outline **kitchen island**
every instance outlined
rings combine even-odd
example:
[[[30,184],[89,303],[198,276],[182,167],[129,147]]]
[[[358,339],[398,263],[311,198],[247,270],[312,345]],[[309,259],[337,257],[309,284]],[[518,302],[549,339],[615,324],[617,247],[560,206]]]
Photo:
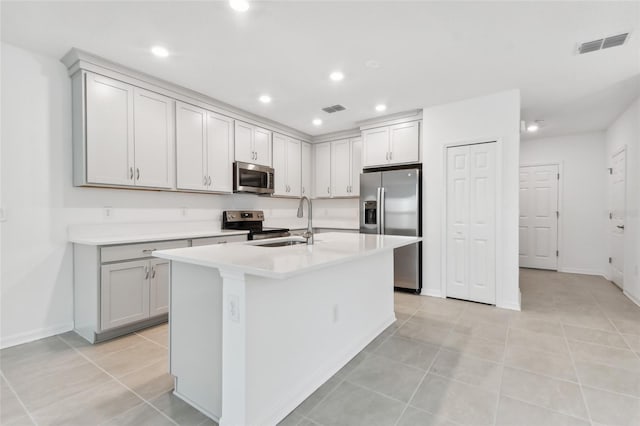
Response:
[[[273,425],[281,420],[395,320],[393,305],[393,249],[418,242],[421,238],[341,233],[324,233],[316,236],[314,245],[295,244],[296,238],[278,239],[157,251],[154,256],[171,260],[170,323],[170,373],[176,377],[175,394],[224,426]]]

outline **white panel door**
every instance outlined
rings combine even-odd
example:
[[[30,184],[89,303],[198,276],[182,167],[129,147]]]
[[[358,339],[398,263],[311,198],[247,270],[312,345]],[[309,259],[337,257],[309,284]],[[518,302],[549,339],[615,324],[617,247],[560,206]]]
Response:
[[[520,240],[519,247],[519,261],[520,267],[557,270],[558,266],[558,169],[558,165],[541,165],[539,166],[524,166],[520,168],[520,191],[519,236]]]
[[[288,138],[285,136],[274,132],[273,137],[273,157],[274,179],[274,195],[279,196],[288,196],[287,158],[287,150]]]
[[[101,281],[101,330],[104,330],[128,324],[145,319],[149,317],[149,278],[150,270],[148,261],[134,261],[118,263],[102,266]]]
[[[469,246],[470,197],[469,192],[469,146],[447,148],[447,213],[446,244],[447,248],[446,275],[447,296],[463,299],[469,299],[469,270],[468,266]]]
[[[310,197],[312,196],[312,163],[311,148],[311,144],[303,142],[301,145],[301,194]]]
[[[495,304],[496,258],[495,250],[496,236],[495,215],[496,185],[495,142],[447,148],[447,159],[446,252],[446,296],[486,303]]]
[[[288,195],[295,197],[301,197],[301,143],[299,140],[289,139],[287,147],[287,173]]]
[[[172,188],[174,184],[174,111],[174,100],[164,96],[135,87],[134,92],[134,134],[135,156],[135,184],[139,186],[162,188]]]
[[[480,302],[495,304],[495,283],[496,279],[495,260],[496,229],[495,222],[496,196],[496,182],[495,143],[486,143],[469,146],[469,245],[469,299]]]
[[[271,138],[272,132],[265,129],[259,128],[255,128],[254,133],[254,144],[255,158],[254,163],[267,166],[271,166],[272,162],[271,151]]]
[[[363,164],[366,168],[368,166],[385,165],[389,162],[389,128],[387,127],[373,129],[367,130],[362,133],[363,137]]]
[[[255,163],[255,152],[253,146],[254,130],[253,126],[239,121],[235,121],[235,130],[234,134],[235,148],[235,161],[238,161],[248,163]]]
[[[350,139],[351,145],[351,173],[350,196],[355,197],[359,196],[360,182],[360,175],[362,172],[362,139],[360,138]]]
[[[390,150],[389,159],[391,164],[408,163],[419,162],[419,122],[410,122],[395,125],[390,127]]]
[[[206,190],[208,181],[207,176],[206,139],[206,131],[207,111],[201,108],[179,102],[176,102],[176,128],[177,184],[177,189],[196,190]]]
[[[121,82],[89,73],[86,76],[86,117],[87,183],[121,185],[134,185],[133,92],[133,87]]]
[[[348,139],[345,139],[331,142],[331,192],[334,197],[345,197],[349,196],[349,189],[351,182],[351,166],[350,143]]]
[[[331,143],[327,142],[327,143],[314,144],[314,169],[315,173],[314,186],[314,196],[317,198],[327,198],[331,197]]]
[[[162,259],[155,259],[150,261],[150,266],[151,268],[149,282],[149,316],[151,317],[167,313],[168,312],[169,298],[170,268],[170,261]]]
[[[230,118],[208,111],[207,114],[206,150],[207,164],[206,172],[207,180],[207,189],[211,191],[232,193],[232,185],[233,143],[234,120]]]
[[[626,151],[623,150],[612,156],[611,163],[610,188],[611,199],[610,224],[609,228],[611,245],[611,273],[612,281],[622,289],[624,285],[623,281],[624,269],[624,233],[626,202]]]

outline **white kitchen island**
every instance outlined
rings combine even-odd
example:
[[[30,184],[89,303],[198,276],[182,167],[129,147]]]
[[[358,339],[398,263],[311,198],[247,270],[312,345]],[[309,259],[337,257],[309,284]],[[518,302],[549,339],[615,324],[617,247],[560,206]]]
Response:
[[[175,394],[224,426],[273,425],[281,420],[395,320],[393,298],[393,249],[418,242],[421,238],[341,233],[325,233],[315,236],[315,244],[272,247],[254,245],[277,242],[281,239],[156,251],[153,256],[171,260],[170,325],[170,372],[176,379]]]

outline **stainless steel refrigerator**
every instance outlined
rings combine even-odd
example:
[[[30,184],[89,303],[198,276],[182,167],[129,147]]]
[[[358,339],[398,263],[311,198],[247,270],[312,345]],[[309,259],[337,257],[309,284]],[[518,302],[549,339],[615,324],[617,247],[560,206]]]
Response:
[[[421,172],[420,168],[413,168],[376,169],[362,173],[360,177],[360,233],[410,236],[421,236],[422,231],[421,196]],[[394,284],[396,288],[412,290],[419,294],[421,287],[421,253],[422,243],[410,245],[394,250]]]

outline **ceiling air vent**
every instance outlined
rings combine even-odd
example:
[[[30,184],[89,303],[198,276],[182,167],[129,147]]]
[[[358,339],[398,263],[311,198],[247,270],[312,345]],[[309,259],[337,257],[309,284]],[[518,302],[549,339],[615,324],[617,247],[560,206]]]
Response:
[[[322,110],[328,113],[333,113],[345,110],[346,108],[343,106],[338,104],[336,105],[331,106],[323,108],[322,109]]]
[[[601,39],[585,42],[579,45],[578,50],[579,54],[583,54],[617,46],[624,44],[628,37],[629,33],[625,33],[616,35]]]

